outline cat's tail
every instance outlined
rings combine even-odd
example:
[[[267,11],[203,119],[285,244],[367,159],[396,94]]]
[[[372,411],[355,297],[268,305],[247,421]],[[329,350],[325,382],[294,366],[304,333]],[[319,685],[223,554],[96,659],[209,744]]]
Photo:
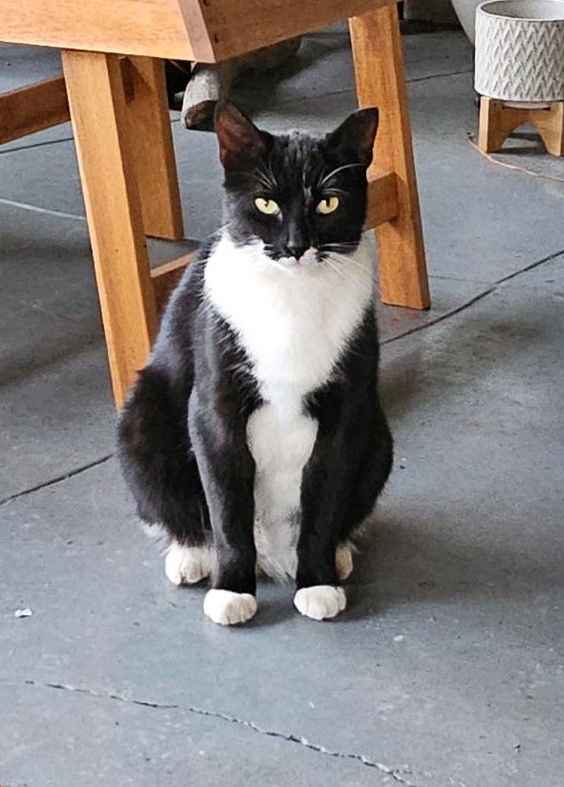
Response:
[[[118,455],[126,482],[135,499],[139,517],[149,525],[159,525],[166,530],[169,537],[182,544],[197,545],[206,541],[209,530],[209,516],[197,466],[193,453],[188,431],[187,404],[188,396],[176,390],[164,371],[149,366],[143,370],[128,397],[118,422]]]

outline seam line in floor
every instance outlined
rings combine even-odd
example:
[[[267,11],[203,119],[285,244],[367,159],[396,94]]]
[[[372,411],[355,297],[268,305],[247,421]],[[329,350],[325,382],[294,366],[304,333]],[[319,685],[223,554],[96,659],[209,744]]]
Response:
[[[0,150],[0,155],[4,155],[61,143],[74,141],[74,136],[57,139],[21,145],[4,150]],[[473,73],[473,69],[464,69],[450,72],[444,72],[417,77],[408,78],[405,80],[406,84],[418,83],[435,79],[455,76]],[[299,104],[309,100],[321,97],[320,95],[314,95],[310,96],[296,97],[279,102],[275,106],[287,106],[293,103]],[[323,94],[323,98],[356,92],[354,86],[348,88]],[[171,125],[180,122],[181,118],[177,117],[170,119]]]
[[[0,150],[0,155],[6,155],[11,153],[20,152],[25,150],[29,150],[51,145],[67,142],[74,142],[74,136],[66,137],[50,140],[20,145],[15,147],[8,148],[4,150]],[[180,121],[180,117],[170,118],[171,125]],[[67,123],[71,121],[66,121]]]
[[[29,488],[24,489],[0,499],[0,507],[5,505],[19,498],[69,479],[85,471],[100,465],[106,462],[113,457],[114,453],[110,453],[99,458],[53,478]]]
[[[316,94],[309,96],[296,97],[278,102],[272,110],[273,111],[278,107],[286,107],[295,104],[298,106],[308,101],[320,98],[329,98],[350,93],[355,93],[355,86],[350,87],[322,94]],[[405,81],[406,84],[411,84],[418,83],[435,79],[444,78],[473,73],[473,69],[465,69],[449,72],[445,72],[417,77],[407,78]],[[267,109],[263,111],[272,111]]]
[[[9,148],[5,150],[0,150],[0,155],[6,155],[12,153],[19,152],[25,150],[29,150],[33,149],[65,142],[74,141],[74,136],[51,140],[47,140],[40,142],[26,144],[15,147]]]
[[[474,68],[468,68],[470,69],[465,69],[448,72],[441,73],[428,75],[419,77],[415,77],[406,79],[406,83],[409,84],[422,82],[440,78],[443,77],[449,77],[467,74],[474,74]]]
[[[436,325],[453,316],[465,310],[474,304],[496,291],[501,286],[511,280],[521,275],[534,269],[547,262],[553,261],[564,254],[564,248],[542,258],[497,280],[489,287],[485,290],[477,294],[464,303],[437,317],[427,322],[409,329],[393,337],[391,337],[380,342],[380,346],[390,344],[413,334],[424,330]]]
[[[85,215],[74,214],[56,210],[44,208],[38,206],[20,202],[0,197],[0,205],[4,205],[42,214],[53,216],[59,218],[66,218],[84,222],[86,219]]]
[[[279,739],[300,745],[315,752],[336,758],[353,760],[359,762],[363,765],[377,770],[405,787],[419,787],[414,783],[403,777],[399,771],[381,762],[356,753],[336,751],[319,744],[311,742],[303,736],[266,729],[261,727],[253,721],[242,719],[227,713],[209,710],[192,705],[168,704],[130,698],[111,692],[101,692],[81,687],[76,687],[60,683],[39,681],[27,679],[22,684],[43,688],[61,690],[93,697],[100,699],[107,699],[127,704],[156,709],[167,709],[188,712],[193,714],[217,719],[242,726],[258,734]],[[19,685],[19,683],[3,678],[2,683],[12,685]]]

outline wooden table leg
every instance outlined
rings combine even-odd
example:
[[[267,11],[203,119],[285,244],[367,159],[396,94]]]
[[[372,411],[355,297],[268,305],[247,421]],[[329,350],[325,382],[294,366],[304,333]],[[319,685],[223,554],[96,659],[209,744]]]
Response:
[[[63,51],[62,58],[84,196],[115,399],[118,406],[122,405],[126,391],[147,358],[157,324],[155,298],[151,282],[138,193],[128,133],[123,82],[119,58],[113,55],[75,51]]]
[[[358,98],[361,106],[377,106],[380,111],[380,127],[376,138],[374,170],[392,170],[397,174],[398,217],[380,225],[376,230],[379,248],[379,264],[382,300],[389,304],[425,309],[430,305],[421,222],[414,165],[397,7],[393,5],[372,11],[349,20]]]
[[[183,237],[183,224],[180,198],[165,84],[164,64],[162,60],[146,57],[128,57],[124,63],[124,70],[129,79],[129,89],[127,99],[127,114],[130,131],[130,142],[133,154],[142,209],[145,235],[169,239],[179,239]]]

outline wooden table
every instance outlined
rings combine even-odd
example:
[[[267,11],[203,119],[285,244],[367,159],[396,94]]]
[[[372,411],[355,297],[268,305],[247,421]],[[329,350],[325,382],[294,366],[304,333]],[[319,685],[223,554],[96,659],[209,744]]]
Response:
[[[369,170],[369,203],[367,227],[377,227],[382,301],[425,310],[430,305],[395,0],[149,0],[0,0],[0,37],[2,41],[56,47],[62,51],[64,77],[29,86],[0,97],[0,143],[69,119],[73,126],[115,398],[118,407],[147,356],[157,328],[159,308],[187,262],[185,257],[150,271],[145,238],[149,236],[179,240],[184,234],[164,80],[162,58],[215,62],[349,18],[359,105],[377,105],[381,111],[374,163]]]

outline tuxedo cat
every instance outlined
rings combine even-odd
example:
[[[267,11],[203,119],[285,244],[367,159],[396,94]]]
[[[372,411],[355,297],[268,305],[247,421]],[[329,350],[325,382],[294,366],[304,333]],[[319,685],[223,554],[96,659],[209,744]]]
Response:
[[[119,422],[119,456],[142,520],[164,530],[170,543],[165,563],[166,574],[174,584],[191,584],[211,575],[211,588],[205,597],[204,612],[218,624],[240,624],[255,615],[257,567],[271,576],[296,578],[295,606],[304,615],[320,620],[336,616],[347,604],[341,582],[352,570],[352,536],[370,513],[392,467],[392,439],[378,399],[378,346],[374,307],[374,265],[361,235],[366,211],[366,170],[371,161],[378,120],[376,108],[352,113],[335,131],[319,139],[297,132],[278,137],[257,129],[233,104],[221,104],[216,111],[215,124],[224,176],[224,226],[204,244],[170,299],[151,357],[129,394]]]

